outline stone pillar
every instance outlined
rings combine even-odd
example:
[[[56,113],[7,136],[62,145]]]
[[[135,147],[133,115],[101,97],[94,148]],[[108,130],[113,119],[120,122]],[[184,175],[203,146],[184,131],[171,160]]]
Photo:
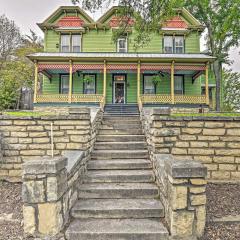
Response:
[[[203,166],[200,162],[188,160],[175,160],[172,155],[162,154],[158,154],[154,156],[153,163],[157,181],[160,191],[160,197],[165,209],[165,215],[169,228],[172,239],[184,239],[184,240],[197,238],[203,236],[206,220],[206,185],[207,183],[205,179],[207,175],[207,168]]]
[[[68,186],[66,165],[67,163],[67,158],[61,157],[50,158],[46,157],[47,158],[40,158],[33,161],[26,162],[23,166],[23,182],[22,195],[24,204],[23,208],[24,224],[24,231],[27,236],[42,237],[49,237],[58,235],[63,228],[66,220],[64,205]]]

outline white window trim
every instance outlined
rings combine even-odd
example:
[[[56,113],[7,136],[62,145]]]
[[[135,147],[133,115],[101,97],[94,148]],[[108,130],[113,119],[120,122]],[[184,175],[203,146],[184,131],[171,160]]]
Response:
[[[184,36],[175,36],[173,39],[174,43],[174,53],[178,52],[176,50],[176,49],[181,47],[183,51],[181,52],[184,53],[185,53],[184,42]],[[183,39],[182,43],[183,41],[183,45],[182,46],[178,46],[177,48],[176,44],[176,40],[175,39],[179,37],[180,38],[181,37]]]
[[[117,52],[124,53],[119,51],[120,47],[119,49],[119,43],[121,40],[125,40],[126,42],[125,54],[126,53],[128,52],[128,39],[126,38],[119,38],[117,41]]]
[[[167,37],[171,37],[172,39],[172,54],[175,54],[176,52],[176,45],[175,38],[178,37],[182,37],[183,39],[183,47],[182,45],[183,53],[184,55],[185,51],[185,45],[184,40],[185,42],[184,36],[180,35],[175,36],[169,35],[165,35],[163,38],[163,48],[164,53],[166,53],[165,48],[165,40],[164,38]]]
[[[63,44],[62,37],[64,36],[68,36],[69,38],[69,52],[71,52],[71,35],[66,34],[62,34],[61,37],[61,52],[64,52],[63,49],[64,46],[66,47],[68,45],[64,45]]]
[[[73,36],[75,35],[76,36],[80,36],[80,44],[79,42],[80,46],[79,44],[80,48],[80,52],[82,52],[82,34],[72,34],[71,37],[71,41],[70,39],[71,45],[71,52],[73,52]]]
[[[76,35],[80,36],[80,52],[82,52],[82,34],[61,34],[61,35],[60,39],[61,37],[60,43],[61,47],[60,45],[60,52],[64,52],[63,50],[63,46],[64,46],[62,42],[62,36],[69,36],[69,53],[73,53],[73,40],[72,40],[74,35]],[[66,44],[65,46],[67,46]]]

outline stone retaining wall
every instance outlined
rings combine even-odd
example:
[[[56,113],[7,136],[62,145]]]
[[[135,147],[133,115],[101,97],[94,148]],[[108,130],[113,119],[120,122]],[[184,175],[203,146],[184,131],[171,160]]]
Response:
[[[72,115],[51,116],[33,117],[22,117],[0,116],[0,131],[3,135],[3,160],[0,167],[0,178],[13,177],[21,177],[22,173],[22,163],[30,160],[34,157],[51,155],[51,122],[53,126],[54,155],[62,155],[63,151],[68,150],[79,150],[86,151],[88,154],[92,149],[98,128],[101,122],[102,116],[102,111],[99,109],[92,111],[88,108],[82,108],[80,113]]]
[[[85,152],[77,151],[66,152],[67,159],[66,157],[57,157],[53,158],[47,157],[35,158],[23,164],[23,186],[22,193],[24,205],[23,207],[24,227],[24,232],[26,237],[36,237],[39,239],[64,239],[62,230],[70,221],[69,217],[71,208],[72,208],[78,198],[78,187],[82,180],[82,176],[86,169],[86,163],[88,159],[85,155]]]
[[[195,239],[202,236],[204,232],[206,217],[206,182],[205,178],[207,174],[207,168],[197,161],[189,160],[175,160],[172,155],[157,154],[153,156],[153,166],[160,192],[160,198],[165,210],[165,217],[170,233],[172,239]]]
[[[143,124],[149,147],[152,153],[165,153],[174,155],[176,158],[194,160],[199,160],[208,168],[208,179],[214,180],[235,181],[240,180],[240,118],[224,117],[178,117],[162,116],[163,110],[157,108],[152,110],[148,109],[143,110],[142,115]]]

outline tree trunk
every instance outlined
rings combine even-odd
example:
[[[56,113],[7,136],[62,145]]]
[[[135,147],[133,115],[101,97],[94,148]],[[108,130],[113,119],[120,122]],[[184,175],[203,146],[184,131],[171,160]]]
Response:
[[[216,60],[213,65],[213,69],[216,81],[216,111],[220,111],[221,109],[221,91],[222,75],[222,64],[217,60]]]

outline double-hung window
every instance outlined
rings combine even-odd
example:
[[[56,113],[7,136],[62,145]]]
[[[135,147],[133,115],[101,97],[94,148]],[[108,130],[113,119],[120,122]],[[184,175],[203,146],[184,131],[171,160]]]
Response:
[[[77,34],[76,35],[64,34],[65,35],[61,35],[61,52],[81,52],[81,35]]]
[[[176,36],[175,39],[174,43],[175,42],[174,46],[175,44],[175,53],[180,54],[184,53],[184,38],[181,36]]]
[[[155,94],[156,92],[154,82],[153,84],[153,79],[154,75],[144,75],[144,94]]]
[[[69,92],[69,75],[63,75],[61,76],[61,80],[60,93],[63,94],[68,94]]]
[[[169,54],[173,53],[180,54],[184,53],[184,37],[182,36],[164,36],[164,42],[163,40],[164,47],[163,45],[164,53],[169,53]]]
[[[85,73],[84,78],[87,80],[85,81],[84,82],[83,90],[84,94],[96,94],[96,75],[92,74],[86,74]]]
[[[119,38],[117,42],[117,52],[122,53],[126,53],[127,51],[128,46],[127,45],[127,39],[125,38]]]
[[[184,80],[183,76],[176,76],[175,74],[174,81],[174,90],[175,94],[183,95],[184,93],[184,82],[183,78]]]
[[[164,39],[164,53],[173,53],[173,37],[171,36],[165,36]]]
[[[61,35],[61,52],[66,52],[66,53],[70,52],[71,46],[70,42],[71,38],[71,36],[69,35]]]

